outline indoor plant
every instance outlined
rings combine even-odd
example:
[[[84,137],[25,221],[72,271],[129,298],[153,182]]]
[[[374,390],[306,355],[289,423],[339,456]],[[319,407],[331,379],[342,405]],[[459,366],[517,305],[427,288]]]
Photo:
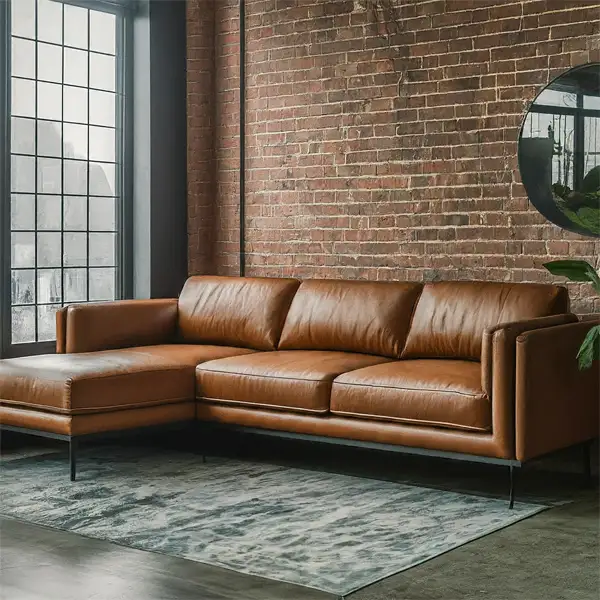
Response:
[[[600,276],[593,266],[583,260],[559,260],[546,263],[543,266],[554,275],[565,276],[571,281],[582,282],[590,282],[598,295],[600,295]],[[577,355],[579,366],[581,370],[590,368],[594,360],[600,360],[600,325],[596,325],[589,330],[579,350]]]

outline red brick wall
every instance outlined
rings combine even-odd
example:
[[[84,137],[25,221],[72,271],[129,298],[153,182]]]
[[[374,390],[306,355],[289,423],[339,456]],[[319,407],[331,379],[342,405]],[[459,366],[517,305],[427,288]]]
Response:
[[[216,46],[215,29],[215,0],[187,0],[187,87],[188,109],[188,265],[189,274],[211,272],[214,262],[215,234],[214,219],[216,198],[215,189],[214,151],[215,141],[215,50]]]
[[[397,27],[379,27],[364,7],[366,0],[246,0],[248,60],[247,195],[247,275],[419,280],[478,278],[505,281],[552,281],[540,265],[548,260],[573,256],[594,260],[600,252],[600,242],[553,227],[529,205],[516,167],[518,131],[529,102],[548,81],[570,67],[600,59],[600,2],[583,0],[399,0]],[[214,205],[208,212],[203,160],[196,158],[205,154],[205,88],[194,90],[200,79],[209,77],[206,68],[209,54],[202,31],[207,0],[190,1],[190,272],[238,273],[238,0],[216,0]],[[571,286],[574,309],[580,312],[600,311],[600,303],[585,284]]]

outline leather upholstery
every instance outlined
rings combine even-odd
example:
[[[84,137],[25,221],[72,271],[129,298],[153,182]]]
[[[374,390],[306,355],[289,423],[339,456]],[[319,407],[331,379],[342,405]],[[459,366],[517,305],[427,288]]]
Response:
[[[129,409],[116,410],[108,412],[70,415],[36,410],[15,406],[8,406],[0,405],[0,423],[4,425],[70,436],[75,436],[127,430],[172,423],[191,421],[195,420],[195,406],[193,402],[180,402],[175,403]]]
[[[66,307],[66,319],[63,312],[57,318],[57,324],[62,325],[66,320],[64,348],[67,353],[77,353],[170,343],[174,342],[177,319],[177,301],[173,299],[157,299],[155,300],[127,300],[103,303],[76,304]],[[58,345],[62,350],[62,336],[60,330],[57,335]]]
[[[66,305],[65,307],[58,309],[55,314],[56,324],[56,353],[66,353],[66,337],[67,315],[68,308]]]
[[[460,429],[475,431],[491,431],[491,401],[481,389],[481,369],[478,363],[447,359],[418,359],[391,362],[361,369],[339,376],[333,383],[331,399],[331,412],[340,415]]]
[[[513,359],[513,372],[514,370],[515,344],[518,336],[527,331],[569,323],[578,322],[577,316],[569,313],[514,322],[503,323],[486,329],[483,334],[481,364],[482,362],[482,388],[488,396],[492,396],[493,386],[493,362],[494,352],[504,351]],[[497,379],[505,379],[511,389],[514,389],[514,375],[506,372],[497,372]],[[503,329],[506,347],[501,351],[500,336],[494,335]],[[496,339],[496,344],[494,347],[494,339]]]
[[[554,285],[483,282],[438,282],[426,284],[417,304],[402,358],[450,358],[472,360],[480,360],[484,330],[500,323],[530,319],[568,312],[569,299],[566,288]]]
[[[550,326],[567,321],[577,321],[577,316],[568,314],[553,317],[549,317],[502,324],[487,330],[484,339],[482,358],[482,387],[486,393],[490,394],[493,402],[493,418],[492,425],[495,438],[506,455],[514,458],[515,450],[515,434],[514,430],[515,416],[515,385],[516,341],[519,335],[527,331]]]
[[[307,350],[332,350],[373,354],[398,358],[404,346],[415,304],[422,288],[421,284],[413,283],[351,281],[309,280],[302,283],[295,296],[287,317],[279,346],[280,350],[302,349]]]
[[[66,414],[80,414],[193,400],[195,396],[194,370],[199,362],[216,358],[252,352],[246,349],[206,346],[164,345],[76,354],[33,356],[0,361],[0,403],[7,405],[22,406]]]
[[[595,325],[600,324],[600,320],[590,320],[528,331],[518,337],[516,343],[516,413],[515,418],[516,440],[516,457],[520,460],[528,460],[557,449],[584,442],[600,436],[600,364],[596,361],[589,370],[579,371],[576,356],[579,348],[588,331]]]
[[[573,357],[592,320],[579,323],[569,311],[566,289],[547,285],[455,282],[427,284],[419,297],[420,285],[349,282],[305,282],[295,298],[298,280],[201,277],[188,280],[179,300],[131,301],[67,307],[57,313],[57,355],[0,361],[0,419],[6,424],[70,435],[125,429],[194,418],[256,427],[508,459],[524,460],[598,435],[599,368],[580,374]],[[284,347],[299,345],[313,348],[275,351],[279,342]],[[176,344],[172,342],[199,341],[215,346]]]
[[[331,415],[316,416],[309,414],[269,410],[253,407],[231,406],[199,402],[197,406],[197,419],[205,421],[303,434],[339,438],[379,444],[399,445],[440,451],[453,452],[500,458],[507,458],[497,446],[495,439],[491,434],[415,425],[398,422],[388,422]]]
[[[288,410],[318,413],[328,412],[332,382],[339,374],[355,369],[384,362],[385,358],[366,355],[321,351],[276,351],[213,361],[200,365],[197,369],[197,397],[214,402],[233,404],[255,405]]]
[[[179,331],[180,339],[188,343],[203,343],[245,347],[263,350],[275,350],[278,343],[286,316],[294,295],[299,285],[299,281],[291,279],[247,278],[204,276],[188,278],[179,298]]]

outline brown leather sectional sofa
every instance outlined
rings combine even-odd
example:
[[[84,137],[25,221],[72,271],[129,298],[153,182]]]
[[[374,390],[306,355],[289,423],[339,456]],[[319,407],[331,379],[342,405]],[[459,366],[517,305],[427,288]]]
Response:
[[[566,288],[551,285],[468,282],[413,283],[218,277],[191,277],[178,299],[125,301],[67,306],[57,314],[57,354],[0,361],[0,411],[2,426],[67,439],[72,445],[71,475],[75,476],[74,447],[80,436],[193,420],[372,443],[506,464],[512,467],[554,450],[593,439],[599,434],[599,380],[597,368],[580,373],[574,355],[594,320],[579,321],[570,311]]]

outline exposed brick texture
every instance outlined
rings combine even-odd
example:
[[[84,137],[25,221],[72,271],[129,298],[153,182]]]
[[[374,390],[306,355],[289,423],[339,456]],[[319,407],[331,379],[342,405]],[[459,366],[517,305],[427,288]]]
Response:
[[[216,232],[214,221],[216,197],[215,190],[214,138],[215,132],[215,50],[216,46],[215,29],[215,0],[187,0],[187,64],[188,134],[188,267],[189,273],[208,273],[213,269]]]
[[[385,27],[363,8],[367,0],[246,0],[248,60],[247,193],[247,275],[416,280],[477,279],[508,281],[553,281],[541,266],[544,261],[572,256],[597,261],[600,242],[553,227],[530,206],[518,174],[517,155],[519,128],[532,98],[553,78],[573,66],[600,59],[600,2],[585,0],[397,0],[398,20]],[[238,84],[238,0],[215,0],[215,52],[214,127],[211,134],[211,16],[213,0],[192,0],[189,6],[190,272],[238,273]],[[570,285],[574,310],[583,313],[600,310],[600,304],[586,284]],[[214,182],[209,181],[209,141],[214,141]]]

